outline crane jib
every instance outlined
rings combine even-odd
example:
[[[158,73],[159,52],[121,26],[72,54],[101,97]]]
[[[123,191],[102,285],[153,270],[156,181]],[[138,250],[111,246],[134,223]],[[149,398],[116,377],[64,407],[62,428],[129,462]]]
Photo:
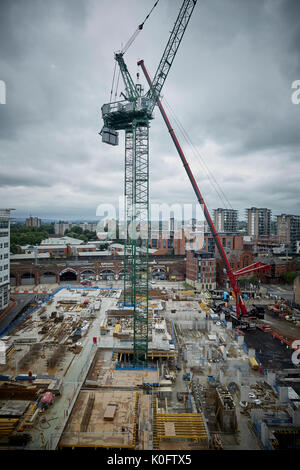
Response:
[[[153,110],[159,97],[168,74],[186,29],[189,22],[195,6],[198,0],[184,0],[174,26],[171,33],[163,54],[155,75],[149,90],[147,96],[152,102],[152,110]]]

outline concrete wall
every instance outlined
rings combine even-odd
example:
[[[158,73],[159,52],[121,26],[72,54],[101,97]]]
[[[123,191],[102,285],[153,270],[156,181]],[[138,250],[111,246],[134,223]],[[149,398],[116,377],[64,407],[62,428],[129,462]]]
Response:
[[[294,281],[294,301],[295,303],[300,305],[300,276],[297,276],[295,280]]]

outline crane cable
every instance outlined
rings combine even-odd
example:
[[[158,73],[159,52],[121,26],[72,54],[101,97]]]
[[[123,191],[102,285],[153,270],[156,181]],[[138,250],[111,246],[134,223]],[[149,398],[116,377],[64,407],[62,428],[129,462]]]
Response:
[[[144,20],[138,27],[122,49],[120,54],[124,55],[136,38],[141,30],[142,30],[144,25],[159,2],[159,0],[157,0],[148,14]],[[116,60],[115,63],[112,82],[110,98],[110,103],[112,102],[111,101],[115,84],[116,63]],[[114,95],[116,100],[118,89],[119,79],[120,73],[120,69],[119,69],[116,86]]]
[[[115,101],[117,100],[117,96],[119,83],[120,73],[120,67],[118,70],[117,80],[115,92]]]
[[[214,188],[220,199],[222,203],[226,209],[227,204],[232,210],[232,205],[223,191],[221,187],[205,162],[199,151],[195,146],[191,140],[187,132],[181,123],[164,96],[164,101],[168,108],[170,113],[171,113],[175,123],[186,141],[191,147],[195,156],[206,172],[211,184]]]
[[[143,23],[140,24],[133,34],[129,39],[123,48],[121,52],[122,54],[126,54],[125,53],[134,41],[138,35],[141,30],[142,30],[145,23],[148,19],[150,16],[152,12],[159,2],[159,0],[157,0],[152,8],[148,14],[143,22]]]
[[[112,99],[114,84],[115,79],[116,67],[117,62],[115,61],[113,76],[112,83],[111,91],[110,96],[110,104],[112,100]]]

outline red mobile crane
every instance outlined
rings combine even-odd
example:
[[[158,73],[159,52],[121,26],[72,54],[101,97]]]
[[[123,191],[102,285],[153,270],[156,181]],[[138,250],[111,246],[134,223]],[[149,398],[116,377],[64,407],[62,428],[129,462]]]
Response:
[[[248,316],[248,314],[242,295],[237,282],[237,277],[256,271],[270,269],[270,265],[264,265],[260,262],[254,263],[235,272],[233,272],[223,247],[208,210],[192,172],[185,156],[159,98],[158,97],[157,103],[163,118],[185,169],[193,188],[199,203],[203,209],[204,215],[208,224],[214,239],[222,260],[225,266],[226,272],[236,299],[236,316],[239,321],[242,316]],[[141,67],[148,83],[151,90],[152,82],[143,60],[138,61],[138,63]]]

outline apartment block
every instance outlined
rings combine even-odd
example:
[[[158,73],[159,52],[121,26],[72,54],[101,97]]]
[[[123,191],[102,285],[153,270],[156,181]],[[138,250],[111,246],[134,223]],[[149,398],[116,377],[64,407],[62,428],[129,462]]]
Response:
[[[291,253],[297,253],[297,246],[298,246],[297,242],[300,241],[300,216],[294,215],[280,214],[282,215],[277,216],[277,235],[282,243],[285,243],[288,247]]]
[[[258,237],[264,235],[270,235],[271,231],[271,210],[266,208],[259,208],[254,207],[246,209],[247,218],[248,222],[248,236]]]
[[[188,251],[186,261],[186,278],[187,282],[197,289],[202,290],[206,289],[211,290],[216,288],[216,260],[211,253],[203,251]]]
[[[10,211],[13,209],[0,209],[0,311],[8,306],[9,302],[10,284]]]
[[[37,217],[30,217],[26,219],[25,223],[26,227],[41,227],[41,219]]]
[[[86,230],[95,232],[96,230],[97,232],[97,223],[84,222],[82,223],[61,222],[60,222],[56,222],[54,225],[55,233],[57,235],[65,236],[64,235],[67,230],[70,230],[75,227],[79,227],[84,231]]]
[[[233,209],[227,209],[219,208],[214,210],[214,225],[218,233],[219,232],[223,232],[234,233],[238,231],[238,211]]]
[[[230,233],[225,233],[219,232],[218,234],[223,247],[225,251],[229,252],[233,250],[243,250],[243,237],[244,236]],[[210,232],[206,232],[204,235],[204,244],[203,249],[215,255],[217,255],[219,252],[214,239]]]

